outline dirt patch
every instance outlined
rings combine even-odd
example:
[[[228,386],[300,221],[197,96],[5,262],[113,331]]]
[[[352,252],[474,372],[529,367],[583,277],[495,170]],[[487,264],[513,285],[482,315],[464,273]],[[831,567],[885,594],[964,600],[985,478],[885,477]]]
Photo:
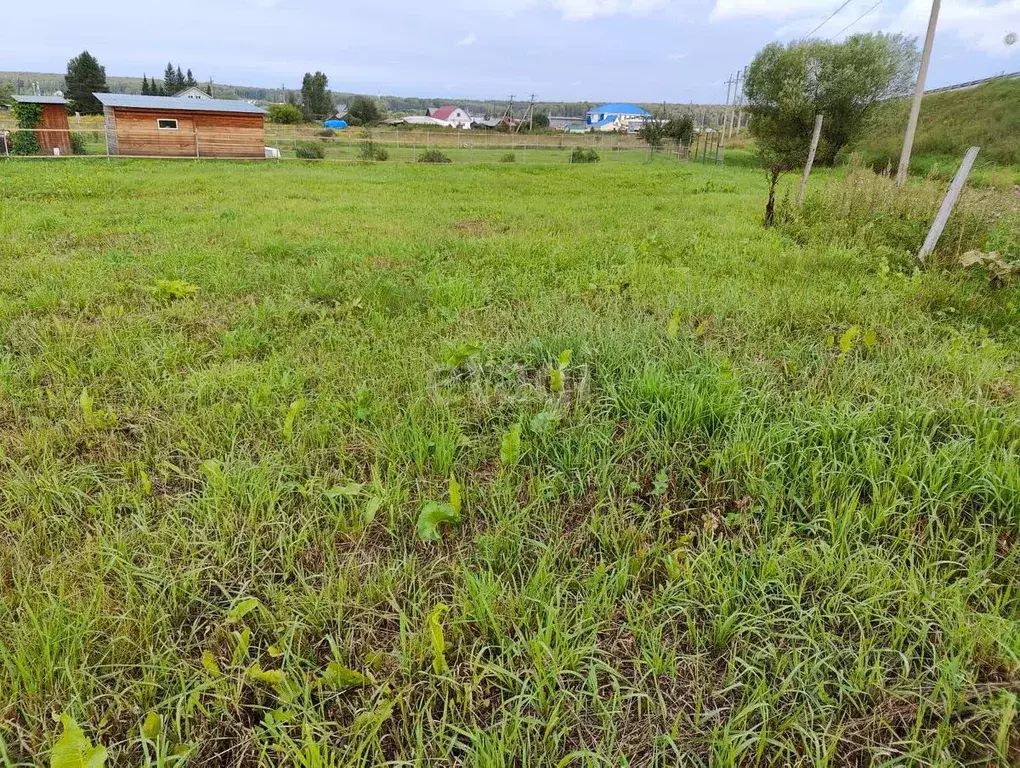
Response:
[[[492,235],[505,233],[509,231],[509,225],[488,221],[484,219],[466,219],[457,221],[454,225],[455,230],[461,235],[467,237],[483,237]]]

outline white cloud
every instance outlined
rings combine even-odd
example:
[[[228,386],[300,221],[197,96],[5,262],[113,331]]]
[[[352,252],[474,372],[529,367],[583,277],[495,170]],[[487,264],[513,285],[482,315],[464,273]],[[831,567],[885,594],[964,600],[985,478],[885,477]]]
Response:
[[[618,15],[645,16],[660,7],[670,4],[670,0],[483,0],[482,4],[492,11],[511,16],[521,11],[538,8],[552,10],[560,13],[565,20],[585,20]]]
[[[722,20],[738,18],[762,17],[772,19],[784,19],[808,16],[817,14],[820,20],[832,10],[834,0],[787,0],[783,3],[772,0],[717,0],[710,17],[714,20]]]
[[[1020,0],[944,0],[941,8],[936,45],[948,35],[955,35],[967,48],[984,52],[1000,58],[1020,57],[1020,46],[1006,46],[1003,39],[1010,30],[1020,32]],[[784,22],[774,33],[781,39],[790,39],[809,34],[839,6],[837,0],[786,0],[780,3],[773,0],[716,0],[710,17],[714,22],[743,18],[762,18]],[[817,33],[820,37],[835,35],[849,25],[854,25],[847,33],[875,30],[902,32],[923,37],[931,9],[931,0],[908,0],[904,3],[887,1],[884,8],[878,9],[857,21],[873,4],[870,0],[855,0],[830,19]]]
[[[1020,57],[1020,49],[1016,46],[1007,46],[1003,40],[1009,31],[1020,31],[1020,0],[1005,0],[989,3],[970,0],[946,0],[941,7],[936,42],[938,48],[938,37],[948,32],[955,33],[969,48],[979,50],[997,57],[1006,58]],[[930,3],[926,0],[909,0],[897,21],[900,28],[913,34],[923,35],[930,13]]]
[[[679,61],[685,59],[688,54],[681,52],[670,54],[667,58],[671,61]]]
[[[477,40],[477,35],[473,32],[469,32],[466,36],[457,43],[458,46],[468,46],[473,45]]]

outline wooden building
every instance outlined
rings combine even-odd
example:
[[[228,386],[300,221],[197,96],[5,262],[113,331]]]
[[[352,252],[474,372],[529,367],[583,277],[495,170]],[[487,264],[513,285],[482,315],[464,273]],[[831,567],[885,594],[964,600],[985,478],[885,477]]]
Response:
[[[265,158],[264,118],[267,112],[257,106],[239,100],[195,99],[126,94],[96,93],[96,97],[103,104],[108,148],[110,155],[149,157]]]
[[[12,98],[18,103],[37,104],[41,107],[42,119],[36,134],[39,144],[41,154],[50,155],[58,154],[63,155],[72,155],[72,147],[67,114],[68,101],[58,96],[47,96],[17,95]]]

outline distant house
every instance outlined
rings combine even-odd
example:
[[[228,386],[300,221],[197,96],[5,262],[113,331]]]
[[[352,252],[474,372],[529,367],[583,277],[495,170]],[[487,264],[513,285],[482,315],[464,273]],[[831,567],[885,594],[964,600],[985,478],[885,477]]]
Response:
[[[244,101],[200,99],[105,93],[94,93],[103,106],[109,154],[135,156],[208,157],[265,158],[264,124],[265,110]]]
[[[26,103],[39,104],[41,111],[41,122],[36,133],[41,153],[48,155],[68,155],[72,154],[71,138],[67,116],[68,101],[61,96],[14,95],[13,100],[18,103]]]
[[[213,99],[210,95],[196,86],[191,86],[173,95],[173,98],[200,99]]]
[[[430,108],[426,110],[426,116],[449,123],[454,127],[461,128],[470,128],[472,123],[472,118],[465,110],[457,106],[451,105],[446,105],[436,108]]]
[[[570,132],[571,131],[585,131],[585,119],[580,117],[550,116],[550,129]]]
[[[607,103],[594,108],[588,111],[585,121],[586,128],[593,131],[636,130],[646,119],[651,117],[650,113],[637,105],[629,103]]]

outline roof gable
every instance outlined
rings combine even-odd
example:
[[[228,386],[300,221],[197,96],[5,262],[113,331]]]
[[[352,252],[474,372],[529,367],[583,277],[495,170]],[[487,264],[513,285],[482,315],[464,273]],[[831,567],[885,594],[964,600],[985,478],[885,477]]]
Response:
[[[455,105],[445,105],[436,109],[430,110],[429,116],[442,120],[448,120],[452,113],[461,108]]]
[[[625,115],[648,116],[651,114],[639,106],[631,103],[607,103],[591,109],[588,114],[612,114]]]

